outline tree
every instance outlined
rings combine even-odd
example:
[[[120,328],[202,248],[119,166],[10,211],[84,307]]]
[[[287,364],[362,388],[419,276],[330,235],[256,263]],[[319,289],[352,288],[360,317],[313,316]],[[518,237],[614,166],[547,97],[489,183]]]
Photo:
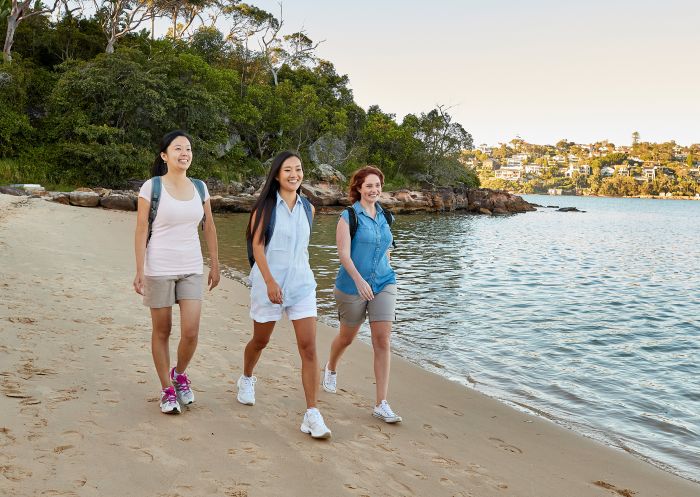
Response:
[[[17,26],[23,21],[30,17],[38,15],[42,15],[54,12],[58,6],[60,0],[55,0],[52,6],[45,6],[38,1],[33,10],[30,7],[33,0],[11,0],[11,5],[7,19],[7,28],[3,51],[3,60],[8,63],[12,62],[11,51]]]
[[[110,54],[114,52],[115,43],[121,38],[137,30],[142,23],[155,18],[156,12],[151,2],[142,0],[92,0],[96,10],[96,17],[107,39],[106,53]]]
[[[632,147],[635,147],[639,142],[640,137],[640,133],[638,131],[634,131],[632,134]]]

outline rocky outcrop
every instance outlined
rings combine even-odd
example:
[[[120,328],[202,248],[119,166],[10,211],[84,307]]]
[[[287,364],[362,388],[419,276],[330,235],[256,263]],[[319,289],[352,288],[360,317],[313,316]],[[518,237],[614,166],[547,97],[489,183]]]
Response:
[[[502,191],[486,189],[452,188],[441,188],[431,190],[413,191],[404,189],[390,192],[383,192],[380,199],[382,205],[397,214],[417,212],[443,212],[462,211],[487,215],[501,215],[534,211],[536,208],[518,196]],[[136,209],[138,199],[136,191],[124,191],[101,189],[81,189],[67,194],[51,193],[46,197],[57,202],[83,206],[95,207],[99,205],[106,208],[131,211]],[[251,191],[253,185],[246,189],[243,184],[227,185],[220,183],[215,183],[210,186],[210,192],[222,192],[218,194],[212,193],[211,204],[213,212],[250,212],[257,198],[257,192]],[[303,194],[307,196],[320,212],[331,212],[350,204],[347,194],[338,184],[326,181],[304,182],[301,188]]]
[[[312,162],[317,165],[324,164],[329,164],[333,167],[339,167],[346,160],[347,154],[346,145],[344,141],[330,134],[326,134],[318,138],[314,143],[309,146],[309,156]]]
[[[327,164],[321,164],[315,167],[314,173],[318,179],[325,182],[336,183],[346,182],[346,177],[339,171],[331,166]]]

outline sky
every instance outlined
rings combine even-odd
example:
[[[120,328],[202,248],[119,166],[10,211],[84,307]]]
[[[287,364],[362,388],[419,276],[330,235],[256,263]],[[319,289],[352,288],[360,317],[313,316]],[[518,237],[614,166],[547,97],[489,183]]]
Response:
[[[696,0],[588,0],[584,2],[540,0],[434,0],[430,2],[409,0],[314,0],[286,0],[283,4],[285,31],[294,32],[303,27],[314,41],[323,40],[317,52],[321,58],[332,61],[340,74],[347,74],[357,103],[366,109],[375,103],[401,121],[405,114],[427,112],[439,104],[447,106],[452,117],[474,136],[474,144],[507,142],[518,136],[531,143],[554,143],[564,138],[581,144],[607,139],[618,145],[629,145],[633,131],[638,131],[642,141],[675,141],[683,145],[700,143],[700,3]],[[279,3],[271,0],[248,0],[251,4],[278,14]]]

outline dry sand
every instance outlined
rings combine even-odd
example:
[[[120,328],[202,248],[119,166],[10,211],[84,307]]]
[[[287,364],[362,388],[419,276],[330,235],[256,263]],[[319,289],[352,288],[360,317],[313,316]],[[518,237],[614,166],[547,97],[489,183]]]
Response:
[[[633,457],[577,435],[546,421],[520,412],[396,358],[393,363],[391,402],[405,418],[401,425],[385,425],[369,415],[374,392],[370,349],[358,342],[348,351],[339,374],[339,395],[320,393],[320,408],[333,432],[331,441],[317,441],[298,431],[304,407],[299,375],[299,362],[290,325],[285,321],[278,328],[257,369],[257,404],[253,407],[238,405],[233,394],[241,365],[242,349],[250,334],[247,289],[225,278],[220,287],[205,297],[199,348],[189,371],[198,400],[180,416],[162,416],[157,404],[159,387],[150,356],[150,318],[131,286],[133,275],[132,237],[135,214],[73,207],[0,195],[0,495],[15,496],[327,496],[514,496],[553,497],[618,496],[699,497],[700,485],[675,477]],[[319,358],[324,361],[334,330],[319,324]]]

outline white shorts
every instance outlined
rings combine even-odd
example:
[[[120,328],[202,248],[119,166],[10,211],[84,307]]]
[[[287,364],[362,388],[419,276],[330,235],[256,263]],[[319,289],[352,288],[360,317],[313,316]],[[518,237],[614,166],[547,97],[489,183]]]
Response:
[[[314,291],[300,301],[293,305],[289,306],[284,306],[280,304],[272,304],[267,298],[265,302],[259,302],[251,298],[250,315],[251,319],[259,323],[262,323],[280,320],[285,311],[290,321],[312,317],[317,317],[316,295]]]

